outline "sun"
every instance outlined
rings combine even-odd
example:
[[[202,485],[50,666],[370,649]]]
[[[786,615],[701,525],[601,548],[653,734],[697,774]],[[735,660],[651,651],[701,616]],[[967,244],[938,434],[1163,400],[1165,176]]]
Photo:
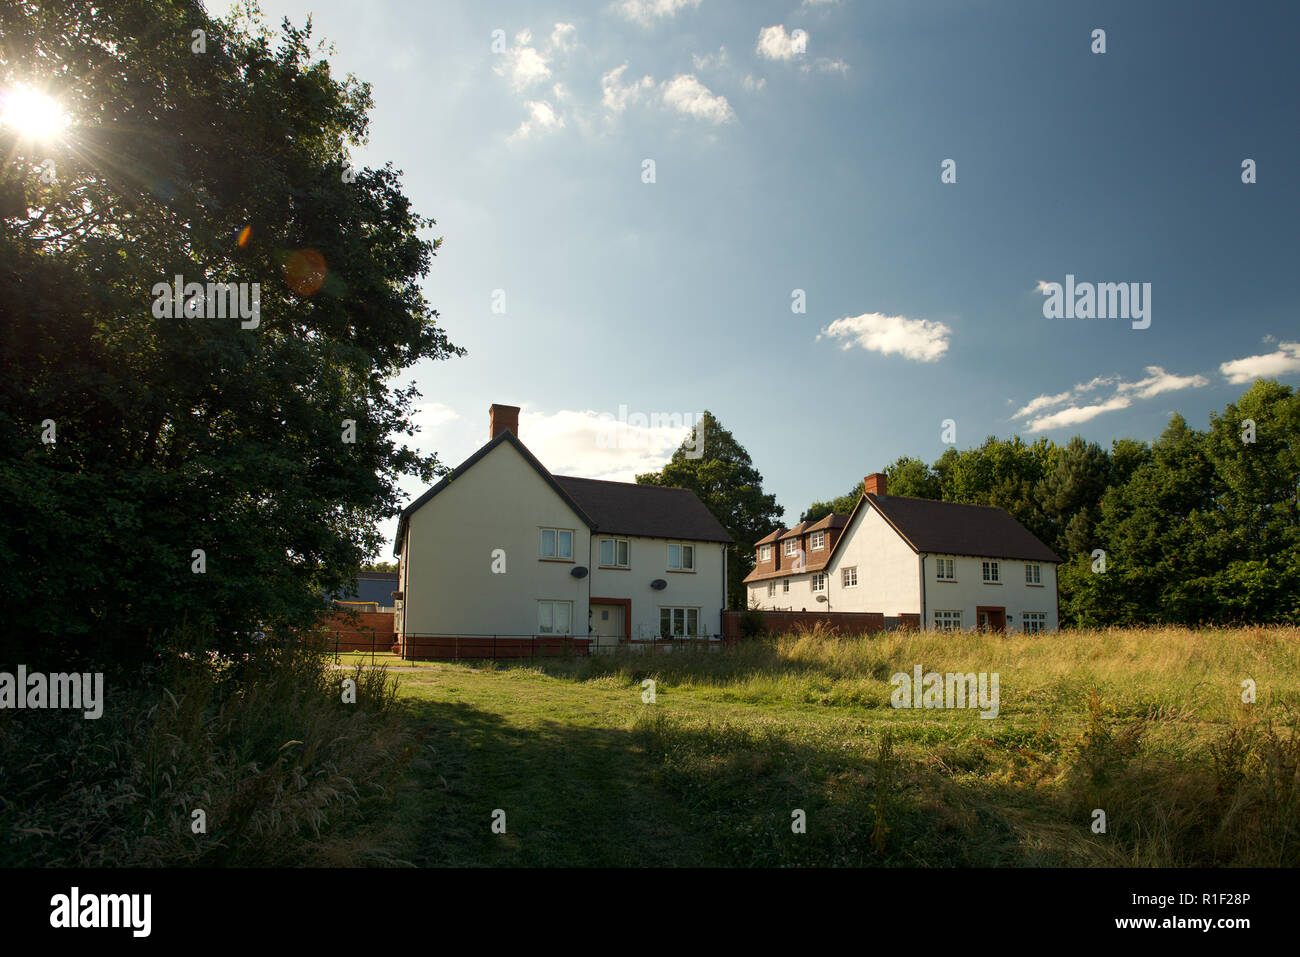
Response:
[[[24,86],[16,86],[0,91],[0,123],[21,137],[39,140],[49,140],[55,138],[69,125],[70,119],[54,98],[35,90]]]

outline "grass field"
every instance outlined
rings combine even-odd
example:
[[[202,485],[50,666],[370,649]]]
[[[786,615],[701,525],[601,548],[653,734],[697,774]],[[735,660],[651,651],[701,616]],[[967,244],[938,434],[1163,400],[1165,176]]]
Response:
[[[400,682],[400,701],[423,742],[423,754],[397,798],[403,836],[397,855],[415,865],[1096,866],[1296,865],[1300,859],[1300,628],[1194,630],[1169,628],[1012,636],[914,632],[851,640],[812,634],[753,642],[723,651],[649,656],[637,653],[521,665],[384,661]],[[982,719],[978,710],[893,708],[890,678],[921,664],[925,671],[999,674],[1000,708],[996,719]],[[505,811],[505,834],[491,830],[494,810]],[[1246,679],[1256,685],[1255,703],[1241,702]],[[643,702],[645,679],[655,681],[655,702]],[[796,810],[805,812],[806,833],[792,829]],[[1095,831],[1098,810],[1105,813],[1105,833]]]

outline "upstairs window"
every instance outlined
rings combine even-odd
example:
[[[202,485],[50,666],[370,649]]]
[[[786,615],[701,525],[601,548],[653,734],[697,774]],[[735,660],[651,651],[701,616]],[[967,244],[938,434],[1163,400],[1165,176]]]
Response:
[[[1000,575],[999,562],[995,561],[982,561],[982,578],[984,583],[1000,583]]]
[[[565,529],[543,528],[541,534],[540,557],[545,558],[571,560],[573,553],[572,549],[573,531]]]
[[[771,545],[764,545],[760,547],[759,554],[759,560],[763,562],[770,561],[771,559]]]
[[[797,538],[792,538],[784,541],[783,551],[786,556],[792,556],[796,554],[797,550]]]
[[[668,569],[679,571],[694,571],[694,546],[686,544],[675,544],[668,545]]]
[[[600,543],[600,562],[601,566],[620,567],[629,567],[630,545],[628,540],[618,539],[602,539]]]
[[[855,566],[842,569],[842,587],[855,587],[858,583],[857,570]]]
[[[940,558],[936,560],[936,576],[939,581],[955,581],[955,565],[953,559],[948,559]]]
[[[825,531],[817,531],[810,534],[810,550],[816,551],[824,549],[825,539]]]
[[[1036,585],[1041,584],[1041,566],[1038,564],[1025,563],[1025,578],[1026,584]]]

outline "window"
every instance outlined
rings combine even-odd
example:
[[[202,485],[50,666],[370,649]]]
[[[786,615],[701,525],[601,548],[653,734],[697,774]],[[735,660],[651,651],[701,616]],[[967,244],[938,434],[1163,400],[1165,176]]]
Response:
[[[825,535],[824,531],[817,531],[810,534],[810,550],[820,550],[824,549]]]
[[[566,635],[572,633],[572,602],[543,600],[538,602],[538,634],[549,634]]]
[[[787,556],[792,556],[796,554],[797,548],[797,538],[792,538],[784,541],[784,554]]]
[[[952,631],[961,630],[961,611],[942,611],[936,610],[934,613],[934,626],[936,630],[947,631]]]
[[[813,592],[822,592],[826,591],[827,577],[824,573],[818,573],[812,576],[810,585]]]
[[[1046,622],[1047,618],[1046,613],[1038,612],[1022,612],[1023,631],[1026,633],[1038,633],[1046,630]]]
[[[600,562],[601,566],[628,567],[630,546],[628,540],[616,539],[602,539],[600,543]]]
[[[948,559],[940,558],[936,560],[936,576],[939,581],[955,581],[955,565],[953,559]]]
[[[842,569],[842,587],[855,587],[858,583],[856,566]]]
[[[767,589],[768,597],[770,598],[775,596],[776,592],[776,585],[775,581],[773,581],[768,583]]]
[[[790,590],[790,579],[783,579],[783,593],[788,593]]]
[[[669,544],[668,549],[668,570],[689,571],[694,571],[694,546],[685,544]]]
[[[698,608],[660,607],[660,636],[665,638],[672,637],[691,637],[699,635],[698,624]]]
[[[542,558],[564,559],[571,560],[573,532],[568,530],[549,528],[542,528],[541,533],[541,543],[540,554]]]
[[[1035,564],[1025,563],[1025,578],[1026,584],[1038,585],[1041,584],[1041,569],[1039,564]]]
[[[1000,576],[999,563],[995,561],[982,561],[982,575],[984,583],[1000,583]]]
[[[760,547],[759,560],[765,562],[771,560],[771,545],[764,545]]]

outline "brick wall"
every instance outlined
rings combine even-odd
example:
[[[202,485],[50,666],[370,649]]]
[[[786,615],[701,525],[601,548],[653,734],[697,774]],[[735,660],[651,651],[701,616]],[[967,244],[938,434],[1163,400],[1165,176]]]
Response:
[[[331,613],[322,619],[321,624],[329,632],[331,639],[330,650],[345,651],[370,651],[372,647],[377,651],[390,651],[395,643],[394,626],[394,612],[346,612],[340,611]]]
[[[831,632],[842,636],[874,633],[885,630],[885,622],[883,613],[825,612],[782,612],[766,611],[762,613],[764,629],[774,633],[790,633],[800,626],[811,628],[822,622]],[[723,635],[725,640],[734,641],[742,638],[741,621],[744,611],[723,611]]]

